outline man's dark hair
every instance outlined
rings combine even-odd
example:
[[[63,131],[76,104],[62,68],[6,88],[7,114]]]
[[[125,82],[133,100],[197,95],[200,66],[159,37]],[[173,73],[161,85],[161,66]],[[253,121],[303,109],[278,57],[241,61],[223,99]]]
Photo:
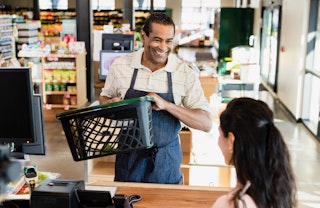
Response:
[[[175,25],[173,21],[169,16],[162,12],[154,12],[148,17],[147,18],[142,29],[146,34],[148,37],[152,30],[152,23],[156,23],[164,25],[172,25],[175,32]]]

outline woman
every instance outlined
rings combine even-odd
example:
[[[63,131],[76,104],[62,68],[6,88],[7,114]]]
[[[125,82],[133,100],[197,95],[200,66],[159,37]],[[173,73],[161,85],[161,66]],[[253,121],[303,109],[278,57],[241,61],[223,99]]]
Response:
[[[254,208],[258,207],[263,208],[288,208],[295,207],[296,203],[295,195],[296,191],[294,176],[290,163],[290,159],[288,150],[280,132],[275,126],[273,122],[273,113],[266,103],[249,98],[237,98],[228,103],[226,110],[220,116],[219,139],[218,144],[224,156],[226,163],[234,166],[237,174],[237,186],[229,194],[222,196],[213,204],[212,208]]]

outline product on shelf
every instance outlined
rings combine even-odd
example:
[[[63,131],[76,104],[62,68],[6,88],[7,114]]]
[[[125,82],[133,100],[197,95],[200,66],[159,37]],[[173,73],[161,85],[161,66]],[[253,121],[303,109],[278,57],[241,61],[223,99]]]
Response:
[[[6,16],[1,16],[0,14],[0,65],[13,58],[14,48],[14,41],[12,23],[12,19],[9,17],[5,15]]]
[[[76,14],[75,10],[69,9],[67,10],[52,10],[54,11],[48,10],[44,10],[40,11],[41,30],[44,34],[45,37],[60,37],[60,34],[62,30],[62,20],[70,19],[74,19],[76,18]]]
[[[69,80],[69,70],[60,70],[61,76],[62,83],[63,82],[68,82]]]
[[[17,46],[18,50],[21,50],[23,44],[26,44],[30,46],[37,44],[39,41],[38,34],[39,34],[38,30],[40,27],[40,22],[38,21],[27,21],[29,22],[17,23],[16,26],[18,31],[18,35]]]
[[[76,72],[74,71],[69,71],[69,78],[70,82],[76,82]]]

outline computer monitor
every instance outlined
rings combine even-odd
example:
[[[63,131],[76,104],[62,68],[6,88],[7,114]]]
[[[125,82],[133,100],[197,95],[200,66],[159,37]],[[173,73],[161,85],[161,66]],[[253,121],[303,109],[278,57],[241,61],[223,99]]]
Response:
[[[34,141],[31,143],[23,143],[21,147],[21,152],[25,154],[34,155],[45,155],[46,152],[44,122],[42,99],[42,96],[39,94],[34,94],[33,97],[33,106],[34,112],[33,110],[34,126]]]
[[[103,50],[101,51],[100,52],[100,62],[99,79],[101,80],[105,80],[107,75],[109,71],[109,69],[114,60],[119,57],[123,56],[129,53],[131,53],[131,51],[123,51],[107,50]]]
[[[129,51],[133,51],[134,49],[134,35],[132,34],[115,34],[103,33],[102,36],[102,50],[114,50]]]
[[[42,102],[41,95],[34,95],[30,68],[20,67],[22,68],[0,68],[0,96],[2,100],[0,103],[0,144],[8,144],[12,146],[12,152],[17,153],[44,155],[45,153],[45,143]]]

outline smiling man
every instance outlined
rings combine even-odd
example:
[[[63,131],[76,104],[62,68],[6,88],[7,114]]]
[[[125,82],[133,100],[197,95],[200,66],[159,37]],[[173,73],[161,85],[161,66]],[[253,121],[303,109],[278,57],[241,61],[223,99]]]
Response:
[[[183,62],[170,52],[173,50],[173,41],[175,34],[175,25],[171,18],[164,13],[158,12],[154,12],[146,19],[145,24],[141,31],[141,36],[144,46],[144,48],[115,60],[110,68],[104,87],[101,92],[99,99],[101,103],[106,103],[148,95],[154,97],[152,117],[154,147],[148,150],[138,151],[127,153],[120,153],[116,155],[115,176],[115,181],[160,183],[173,184],[178,184],[182,183],[182,177],[180,166],[182,159],[182,155],[179,138],[179,133],[181,129],[181,122],[192,128],[208,132],[211,130],[212,123],[208,101],[204,96],[197,74]]]

